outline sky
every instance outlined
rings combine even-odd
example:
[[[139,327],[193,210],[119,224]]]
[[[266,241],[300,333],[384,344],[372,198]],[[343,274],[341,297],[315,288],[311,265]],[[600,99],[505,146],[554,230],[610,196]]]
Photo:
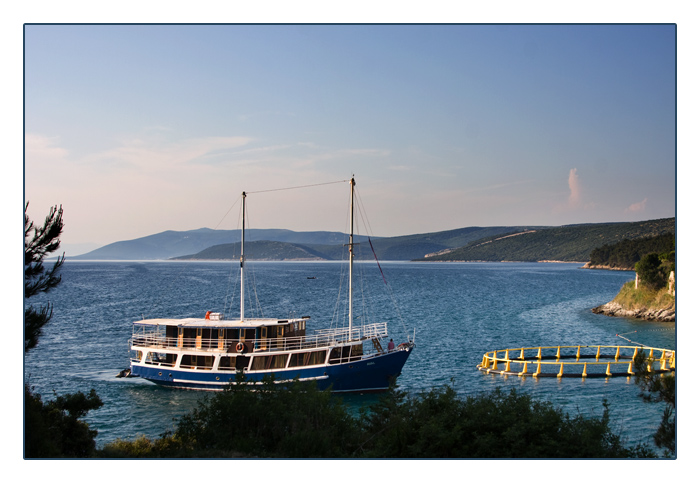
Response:
[[[319,184],[310,188],[251,194],[247,199],[250,228],[345,231],[348,185],[326,183],[354,178],[373,236],[393,236],[440,231],[472,226],[545,225],[649,220],[676,216],[676,25],[664,24],[252,25],[28,25],[24,25],[24,194],[30,218],[40,222],[53,204],[64,206],[63,248],[70,256],[117,241],[133,239],[168,230],[239,228],[238,205],[241,193]]]

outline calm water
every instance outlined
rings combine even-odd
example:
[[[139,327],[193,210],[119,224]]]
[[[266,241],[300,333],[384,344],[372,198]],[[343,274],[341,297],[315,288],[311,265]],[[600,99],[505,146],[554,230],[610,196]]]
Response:
[[[604,397],[611,403],[615,428],[622,431],[629,443],[649,442],[662,416],[663,406],[641,402],[638,386],[626,378],[596,379],[517,378],[483,374],[475,369],[485,352],[499,349],[546,345],[615,345],[628,343],[615,335],[638,331],[626,337],[642,344],[669,349],[676,349],[675,324],[612,318],[591,313],[591,308],[611,300],[634,273],[582,270],[575,264],[496,263],[444,264],[383,262],[382,267],[391,289],[388,293],[375,264],[358,263],[358,272],[368,271],[362,284],[357,283],[357,298],[380,303],[369,313],[390,321],[390,336],[399,342],[415,329],[417,346],[399,378],[400,387],[413,393],[450,383],[461,394],[476,394],[499,387],[506,389],[514,387],[550,401],[573,414],[602,415]],[[237,317],[239,290],[236,267],[226,262],[68,262],[63,266],[63,283],[46,297],[54,304],[54,316],[38,346],[25,357],[25,379],[44,397],[95,388],[105,404],[101,409],[90,413],[86,421],[98,432],[98,446],[118,438],[131,439],[140,433],[154,438],[175,425],[174,419],[192,409],[203,393],[161,388],[140,379],[118,379],[114,376],[129,365],[127,344],[132,321],[143,318],[203,316],[209,309]],[[343,278],[340,263],[279,262],[249,262],[256,287],[255,297],[263,308],[263,316],[312,315],[311,328],[329,328]],[[374,401],[373,396],[352,396],[347,401],[353,408]],[[393,310],[392,294],[401,316]],[[43,302],[38,296],[32,302]]]

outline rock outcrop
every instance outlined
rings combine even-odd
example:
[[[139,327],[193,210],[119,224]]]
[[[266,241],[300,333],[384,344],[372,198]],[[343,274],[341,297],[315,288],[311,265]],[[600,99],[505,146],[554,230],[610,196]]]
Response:
[[[631,268],[627,268],[615,267],[607,265],[593,265],[590,261],[585,263],[581,268],[588,269],[608,270],[619,271],[632,271],[635,269]]]
[[[635,309],[633,310],[625,308],[615,301],[612,301],[598,307],[593,308],[592,312],[612,316],[634,318],[657,321],[671,322],[675,322],[676,318],[676,313],[675,304],[671,307],[659,309]]]

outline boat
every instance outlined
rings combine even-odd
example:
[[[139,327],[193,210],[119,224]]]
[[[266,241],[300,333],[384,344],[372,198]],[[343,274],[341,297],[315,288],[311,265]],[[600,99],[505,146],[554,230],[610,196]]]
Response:
[[[245,316],[245,213],[246,191],[242,195],[242,219],[240,269],[240,317],[227,320],[221,312],[207,311],[202,318],[166,319],[142,319],[134,322],[130,341],[131,359],[129,377],[139,377],[162,386],[199,390],[223,390],[230,384],[248,383],[255,387],[270,378],[277,384],[293,381],[315,381],[318,388],[338,393],[366,393],[386,391],[399,376],[415,345],[415,335],[407,334],[405,341],[395,345],[393,339],[384,347],[383,340],[389,337],[387,322],[353,324],[353,284],[355,185],[354,176],[350,182],[350,215],[347,323],[341,327],[311,330],[309,316],[278,318],[249,318]]]

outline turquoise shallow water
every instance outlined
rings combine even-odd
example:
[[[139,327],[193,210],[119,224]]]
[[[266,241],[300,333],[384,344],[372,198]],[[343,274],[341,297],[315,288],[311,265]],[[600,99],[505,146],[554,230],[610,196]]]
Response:
[[[648,442],[659,423],[664,407],[643,402],[633,381],[626,378],[595,379],[517,378],[482,373],[475,368],[485,352],[500,349],[545,345],[614,345],[628,343],[615,335],[636,332],[626,337],[648,346],[676,349],[675,324],[614,318],[593,314],[589,309],[612,299],[633,273],[583,270],[576,264],[550,263],[497,263],[443,264],[396,262],[381,264],[391,291],[387,291],[375,263],[357,263],[357,272],[368,272],[356,286],[358,308],[362,300],[372,302],[367,314],[390,322],[390,335],[398,342],[415,333],[417,346],[398,381],[401,388],[413,393],[450,383],[461,394],[475,394],[499,387],[506,389],[514,387],[550,401],[571,413],[602,415],[604,397],[611,403],[614,425],[631,443]],[[237,317],[239,308],[237,264],[216,262],[65,262],[60,286],[45,297],[54,304],[54,317],[37,347],[25,356],[25,378],[43,397],[95,388],[105,404],[86,419],[98,432],[98,445],[120,438],[130,439],[139,434],[155,437],[174,426],[174,419],[192,409],[203,393],[161,388],[140,379],[118,379],[114,376],[128,365],[128,344],[132,321],[147,317],[176,317],[203,316],[209,309]],[[337,300],[342,298],[340,284],[344,277],[342,264],[331,262],[249,262],[251,280],[255,280],[256,292],[250,291],[252,308],[257,298],[265,316],[312,315],[311,328],[329,328]],[[353,409],[373,401],[374,396],[351,396],[346,401]]]

